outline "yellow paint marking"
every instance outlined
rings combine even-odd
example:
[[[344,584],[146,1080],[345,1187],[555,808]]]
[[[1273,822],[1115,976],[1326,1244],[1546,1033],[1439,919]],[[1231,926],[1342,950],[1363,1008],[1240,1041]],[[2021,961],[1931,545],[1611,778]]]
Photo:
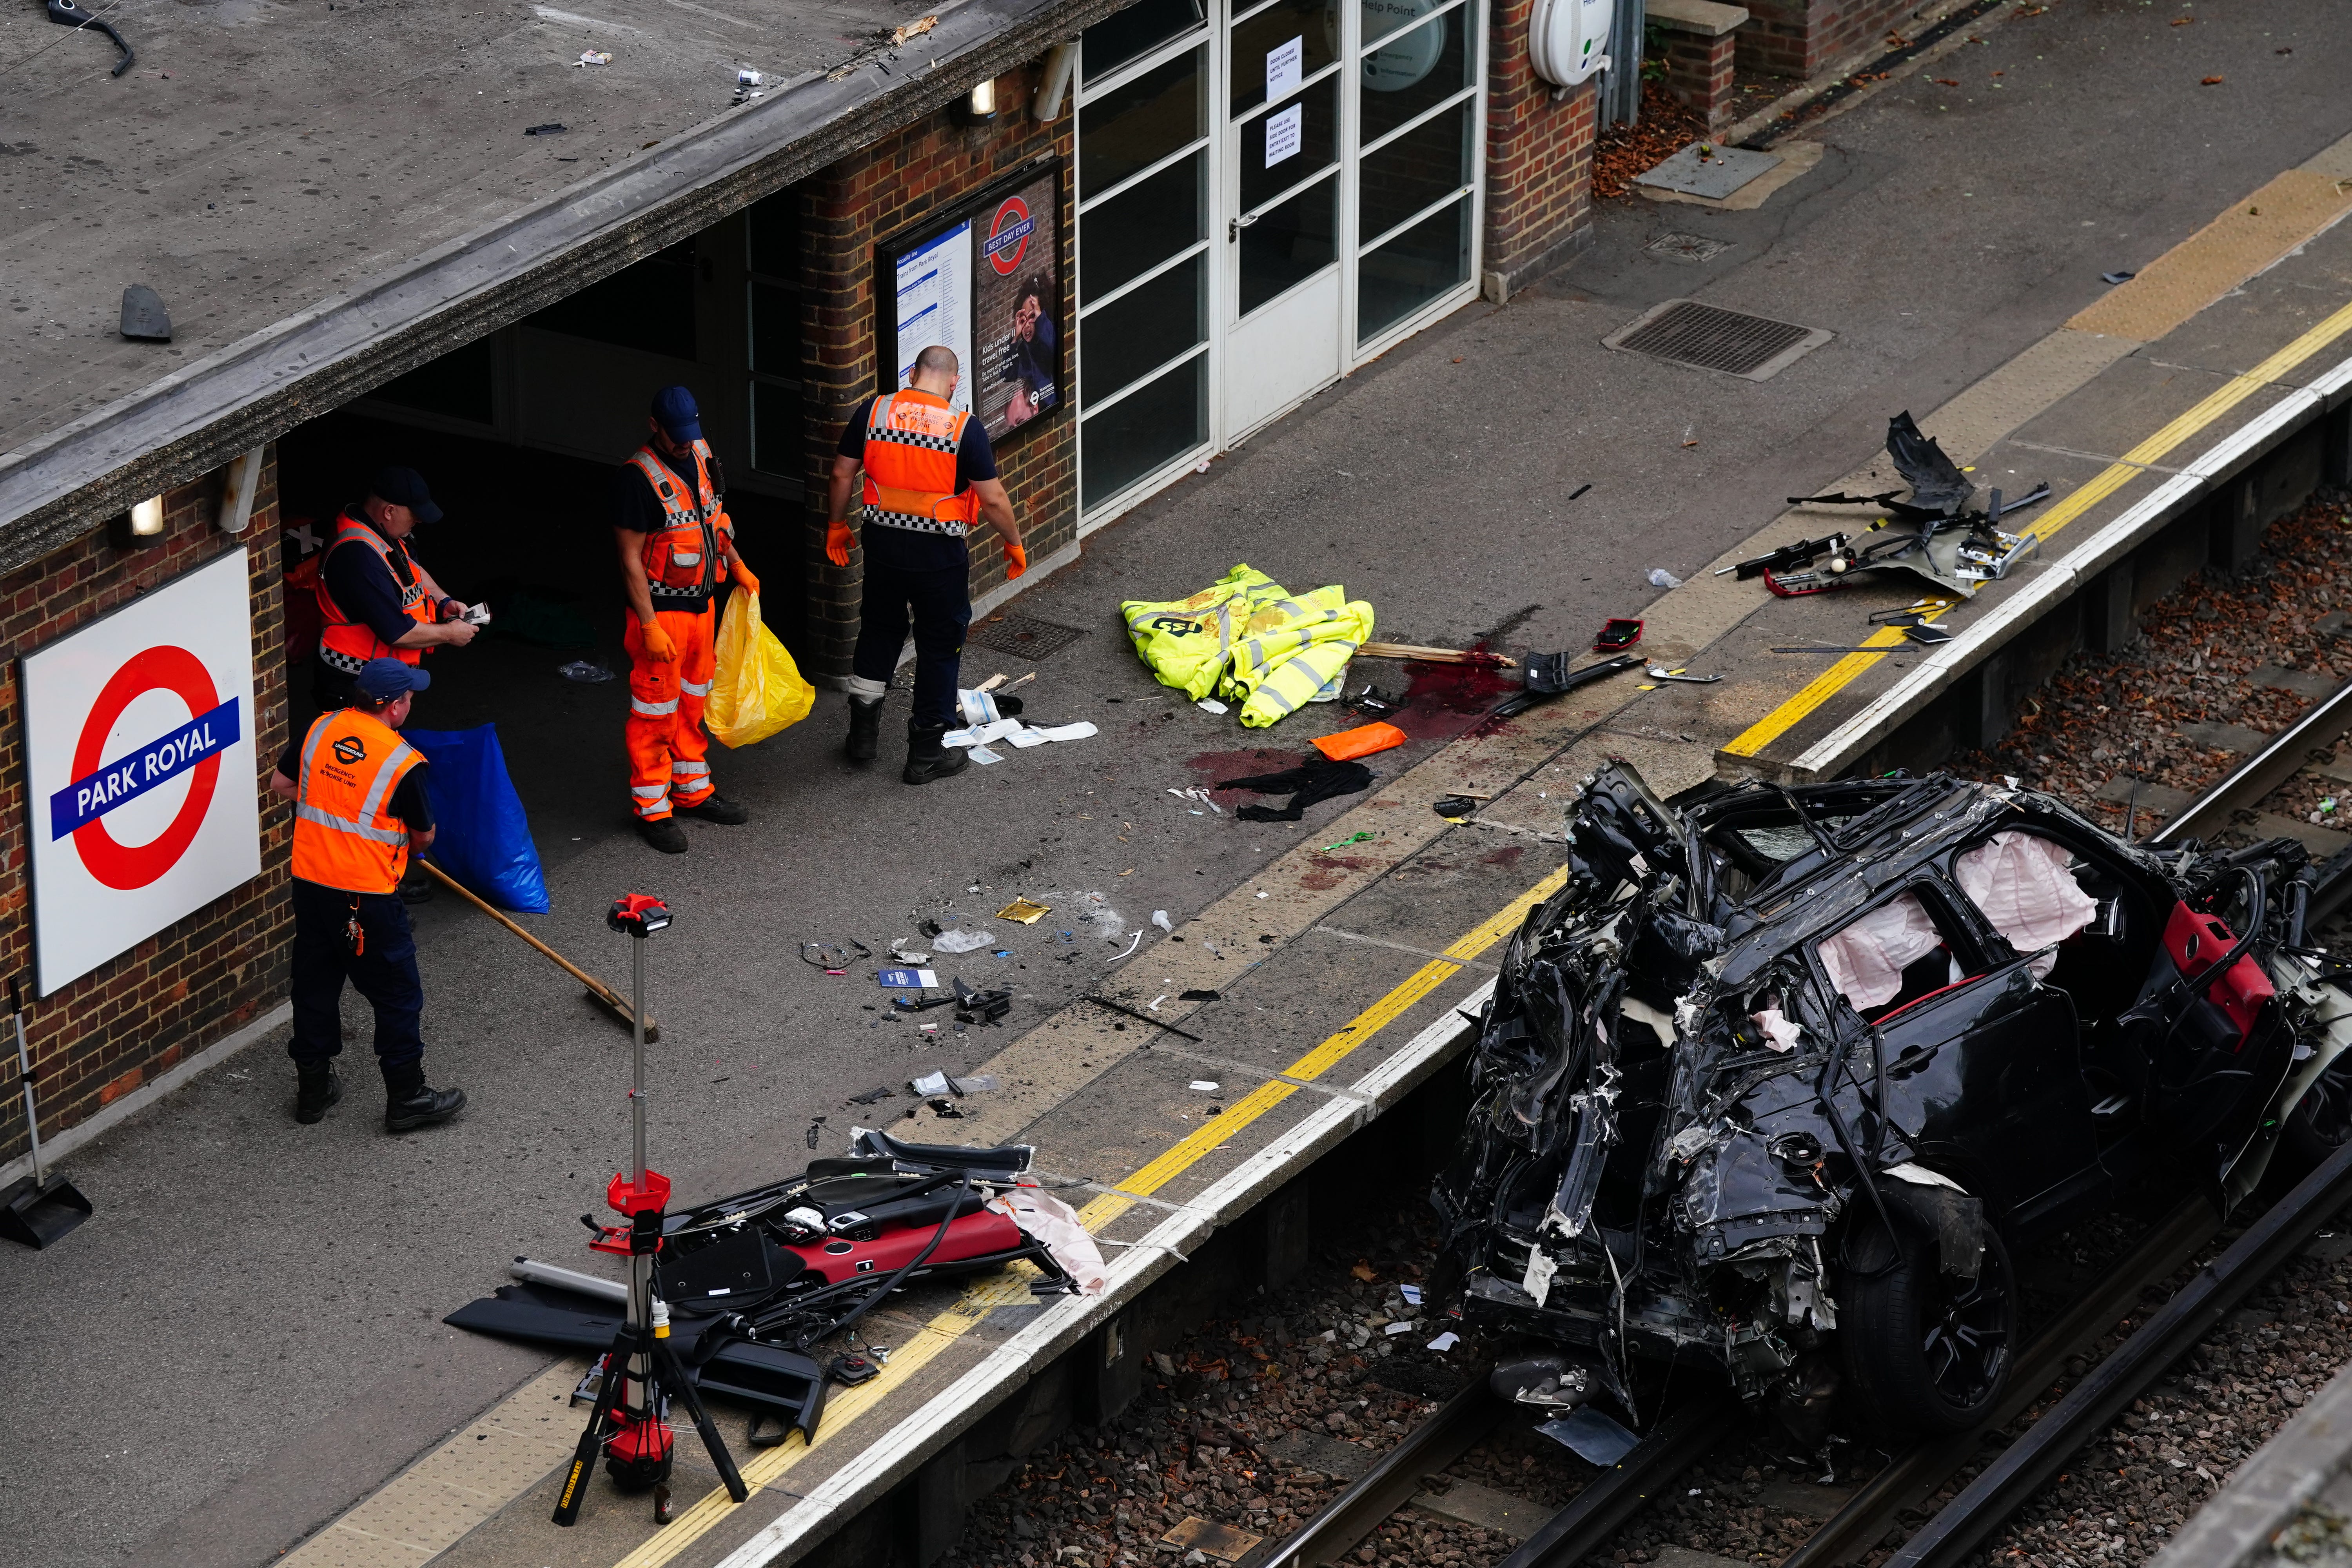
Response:
[[[2252,395],[2279,382],[2287,374],[2352,329],[2352,307],[2347,305],[2244,374],[2234,377],[2131,449],[2026,528],[2025,534],[2044,542],[2109,497],[2192,436]],[[1848,654],[1724,747],[1726,753],[1755,756],[1872,667],[1883,653]],[[1906,641],[1899,628],[1887,628],[1864,639],[1864,647],[1892,650]]]
[[[765,1452],[740,1466],[743,1479],[755,1491],[782,1477],[815,1447],[835,1438],[862,1415],[980,1322],[994,1306],[1028,1302],[1031,1270],[1022,1266],[975,1286],[896,1350],[876,1378],[829,1399],[814,1444],[790,1443]],[[1122,1182],[1120,1193],[1100,1194],[1078,1212],[1088,1231],[1098,1231],[1143,1197],[1152,1194],[1297,1091],[1298,1085],[1270,1079]],[[1292,1079],[1313,1079],[1356,1048],[1462,966],[1434,960],[1285,1071]],[[673,1522],[620,1561],[615,1568],[661,1568],[719,1522],[733,1506],[723,1489],[714,1489],[676,1516]],[[1450,958],[1467,960],[1478,956],[1523,921],[1528,910],[1564,887],[1567,872],[1563,866],[1444,950]]]

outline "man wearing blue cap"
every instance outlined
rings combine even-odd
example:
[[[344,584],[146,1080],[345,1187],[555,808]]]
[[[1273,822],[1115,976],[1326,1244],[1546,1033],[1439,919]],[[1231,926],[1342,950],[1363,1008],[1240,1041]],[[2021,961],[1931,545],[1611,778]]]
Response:
[[[701,721],[715,668],[713,597],[730,574],[755,596],[760,584],[738,553],[723,503],[724,477],[702,434],[696,401],[688,387],[674,384],[656,394],[649,416],[649,438],[617,472],[613,489],[616,538],[629,613],[625,625],[625,647],[630,657],[630,714],[625,728],[633,808],[641,837],[661,853],[684,853],[689,846],[676,813],[724,826],[748,822],[748,809],[717,795],[708,761],[709,739]]]
[[[423,995],[409,920],[396,890],[412,848],[421,851],[432,844],[436,827],[424,784],[425,762],[395,733],[410,713],[412,694],[431,683],[425,672],[393,658],[367,660],[352,677],[351,704],[322,714],[279,758],[269,786],[296,805],[291,865],[295,928],[291,959],[293,1034],[288,1049],[298,1068],[297,1121],[316,1124],[342,1093],[333,1064],[342,1047],[339,1004],[347,979],[373,1007],[374,1047],[386,1089],[386,1131],[401,1132],[446,1121],[466,1105],[463,1089],[434,1089],[424,1079],[421,1027]]]
[[[465,646],[478,628],[462,619],[466,607],[448,596],[409,552],[415,528],[442,519],[421,476],[409,468],[391,467],[379,471],[364,500],[341,510],[319,574],[316,595],[321,619],[314,695],[320,709],[335,709],[352,700],[352,678],[372,658],[392,658],[415,667],[433,646]]]

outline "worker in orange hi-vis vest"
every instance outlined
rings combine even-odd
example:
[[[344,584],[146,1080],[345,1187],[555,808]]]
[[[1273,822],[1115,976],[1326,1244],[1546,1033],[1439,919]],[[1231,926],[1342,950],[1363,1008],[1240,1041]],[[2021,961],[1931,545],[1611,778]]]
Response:
[[[632,805],[640,833],[649,847],[669,854],[685,853],[689,842],[675,817],[681,814],[722,826],[746,823],[748,809],[716,794],[708,759],[709,740],[701,723],[715,669],[713,599],[729,577],[756,595],[759,583],[738,553],[723,503],[724,474],[702,435],[696,401],[688,387],[663,388],[653,399],[649,439],[617,472],[613,492],[616,536],[629,611],[623,641],[630,658],[630,714],[625,728]]]
[[[982,422],[951,405],[961,377],[956,353],[937,344],[919,353],[906,388],[860,403],[844,428],[830,475],[828,560],[846,567],[851,549],[862,543],[865,554],[859,635],[854,648],[845,755],[860,763],[877,757],[883,701],[911,624],[917,656],[904,783],[919,784],[955,775],[970,765],[968,753],[944,746],[944,737],[956,723],[960,657],[971,617],[967,533],[984,517],[1002,539],[1008,581],[1021,576],[1028,567],[1018,522]],[[852,494],[859,495],[861,529],[855,536],[847,520]]]
[[[386,1130],[400,1133],[448,1120],[467,1104],[462,1089],[435,1089],[424,1079],[421,1024],[424,1001],[410,921],[396,890],[412,850],[429,848],[436,829],[424,783],[427,763],[396,732],[409,715],[413,693],[431,684],[425,671],[389,657],[366,660],[352,677],[350,703],[322,714],[279,758],[269,787],[296,806],[291,860],[294,930],[290,956],[293,1032],[288,1049],[298,1068],[296,1121],[314,1125],[342,1095],[334,1063],[343,1046],[339,1001],[348,980],[375,1011],[374,1047],[387,1092]]]

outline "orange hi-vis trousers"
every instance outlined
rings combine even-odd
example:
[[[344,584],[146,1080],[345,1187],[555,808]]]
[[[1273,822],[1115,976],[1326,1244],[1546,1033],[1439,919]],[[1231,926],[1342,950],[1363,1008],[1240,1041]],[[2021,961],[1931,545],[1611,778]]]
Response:
[[[630,657],[630,712],[624,733],[630,762],[632,803],[638,819],[650,821],[669,818],[675,805],[696,805],[715,793],[707,757],[709,742],[701,723],[715,669],[715,615],[708,607],[697,614],[656,608],[656,621],[676,647],[677,658],[668,663],[654,661],[645,651],[642,625],[634,613],[625,614],[625,647]]]

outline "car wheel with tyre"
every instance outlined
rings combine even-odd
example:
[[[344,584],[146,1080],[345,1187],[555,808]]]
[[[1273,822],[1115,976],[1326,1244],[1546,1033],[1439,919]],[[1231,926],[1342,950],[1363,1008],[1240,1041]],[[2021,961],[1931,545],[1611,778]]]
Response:
[[[1988,1417],[2008,1382],[2017,1331],[2017,1300],[2010,1257],[1999,1236],[1988,1227],[1977,1275],[1972,1280],[1942,1271],[1936,1238],[1907,1224],[1892,1248],[1894,1258],[1873,1273],[1848,1273],[1839,1308],[1839,1327],[1850,1387],[1869,1424],[1888,1436],[1964,1431]]]

